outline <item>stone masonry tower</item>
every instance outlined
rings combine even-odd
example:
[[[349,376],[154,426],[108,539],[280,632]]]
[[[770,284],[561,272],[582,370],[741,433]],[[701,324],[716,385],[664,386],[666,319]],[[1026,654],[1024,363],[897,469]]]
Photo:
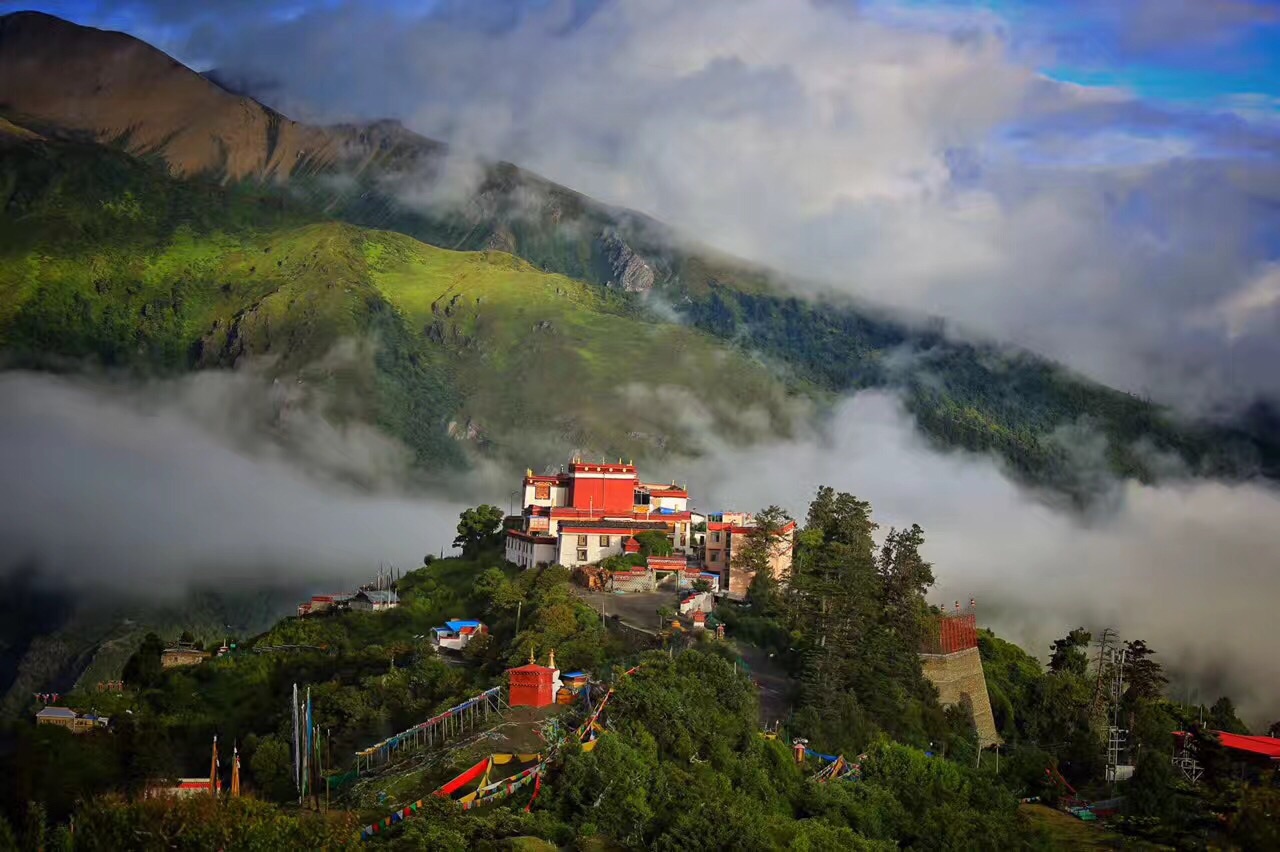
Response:
[[[969,610],[962,613],[958,600],[952,613],[942,612],[935,628],[926,638],[920,656],[924,675],[938,690],[940,703],[945,706],[960,705],[969,712],[976,730],[980,747],[984,748],[1002,743],[996,729],[978,647],[975,602],[971,599]]]

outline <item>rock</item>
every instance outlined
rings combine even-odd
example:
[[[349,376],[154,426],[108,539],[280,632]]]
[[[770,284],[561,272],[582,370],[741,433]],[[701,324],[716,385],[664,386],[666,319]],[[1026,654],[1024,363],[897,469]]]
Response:
[[[614,231],[610,230],[601,235],[605,257],[610,266],[611,276],[608,284],[612,287],[617,287],[627,292],[647,293],[655,284],[655,274],[651,265],[641,257]]]

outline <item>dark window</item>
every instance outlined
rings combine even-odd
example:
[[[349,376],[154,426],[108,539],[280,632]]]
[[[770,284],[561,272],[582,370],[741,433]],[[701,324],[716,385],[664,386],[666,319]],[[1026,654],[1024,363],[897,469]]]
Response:
[[[599,537],[599,543],[601,547],[609,547],[611,542],[610,536],[604,535]]]
[[[577,538],[577,545],[580,547],[586,547],[588,542],[588,535],[579,535]]]
[[[712,537],[713,542],[718,543],[720,542],[721,538],[720,532],[716,531],[718,532],[713,532],[713,539]]]
[[[582,562],[586,562],[588,558],[587,550],[583,549],[577,549],[577,561]]]
[[[711,551],[710,556],[710,561],[719,561],[720,553],[717,551]]]

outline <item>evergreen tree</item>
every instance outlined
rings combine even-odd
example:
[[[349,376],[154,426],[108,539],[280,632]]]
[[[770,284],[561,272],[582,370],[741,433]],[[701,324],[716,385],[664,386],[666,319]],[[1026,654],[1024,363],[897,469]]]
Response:
[[[919,553],[924,540],[923,530],[914,523],[908,530],[891,529],[881,549],[877,567],[886,619],[909,646],[918,647],[923,637],[927,610],[924,601],[924,595],[934,582],[932,567]]]
[[[1079,626],[1062,639],[1055,640],[1051,648],[1052,653],[1049,665],[1050,671],[1055,674],[1068,674],[1084,677],[1088,667],[1088,659],[1085,651],[1092,639],[1091,633]]]
[[[1146,645],[1145,641],[1140,639],[1127,642],[1127,663],[1125,673],[1126,687],[1126,698],[1132,701],[1142,700],[1149,701],[1156,700],[1162,695],[1164,687],[1168,682],[1161,665],[1152,658],[1155,652]]]
[[[160,680],[162,672],[161,656],[165,647],[163,640],[152,631],[144,636],[141,646],[129,659],[123,668],[122,677],[127,685],[138,688],[146,688],[154,685]]]

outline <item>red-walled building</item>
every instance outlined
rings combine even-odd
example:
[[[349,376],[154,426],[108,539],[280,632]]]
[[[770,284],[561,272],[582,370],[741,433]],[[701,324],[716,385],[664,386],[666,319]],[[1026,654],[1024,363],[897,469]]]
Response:
[[[654,529],[670,535],[674,549],[682,553],[692,548],[687,489],[677,485],[645,483],[640,480],[634,463],[589,462],[576,458],[559,473],[538,476],[527,470],[523,483],[522,511],[518,526],[507,531],[506,556],[509,561],[526,568],[555,563],[573,567],[627,552],[627,542],[634,535]]]
[[[561,687],[560,673],[558,669],[530,662],[529,664],[507,670],[509,685],[509,693],[508,704],[513,707],[525,706],[536,707],[544,707],[555,703],[557,693]]]

